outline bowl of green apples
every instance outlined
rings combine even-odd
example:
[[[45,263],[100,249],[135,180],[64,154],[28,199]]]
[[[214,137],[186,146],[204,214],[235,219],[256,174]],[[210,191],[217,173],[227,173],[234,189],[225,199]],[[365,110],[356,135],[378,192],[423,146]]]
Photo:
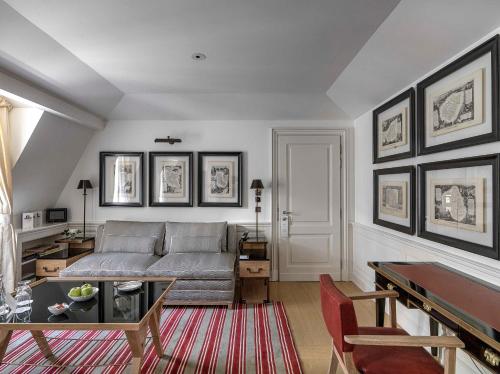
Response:
[[[90,284],[86,283],[79,287],[75,287],[70,290],[68,294],[69,298],[74,301],[79,302],[87,301],[91,299],[98,293],[99,289],[96,287],[94,287]]]

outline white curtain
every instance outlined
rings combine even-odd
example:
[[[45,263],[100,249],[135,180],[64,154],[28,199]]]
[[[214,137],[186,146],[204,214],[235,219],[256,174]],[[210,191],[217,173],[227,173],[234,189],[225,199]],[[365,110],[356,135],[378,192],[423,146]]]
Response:
[[[9,112],[13,106],[4,98],[0,96],[0,243],[1,247],[0,256],[0,269],[3,276],[4,287],[7,292],[13,291],[15,284],[15,276],[16,252],[15,237],[13,227],[11,220],[12,216],[12,197],[13,193],[12,178],[12,171],[9,142],[10,138]]]

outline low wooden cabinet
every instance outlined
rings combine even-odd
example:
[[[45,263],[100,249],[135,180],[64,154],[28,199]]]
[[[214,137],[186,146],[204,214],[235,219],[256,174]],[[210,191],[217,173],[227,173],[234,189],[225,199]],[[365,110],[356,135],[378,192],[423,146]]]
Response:
[[[239,265],[240,289],[240,299],[244,302],[254,302],[258,303],[263,302],[269,302],[269,291],[270,269],[270,260],[240,260]]]
[[[91,253],[90,251],[66,258],[56,259],[36,259],[36,277],[59,277],[59,272],[63,270],[68,267],[75,262]]]

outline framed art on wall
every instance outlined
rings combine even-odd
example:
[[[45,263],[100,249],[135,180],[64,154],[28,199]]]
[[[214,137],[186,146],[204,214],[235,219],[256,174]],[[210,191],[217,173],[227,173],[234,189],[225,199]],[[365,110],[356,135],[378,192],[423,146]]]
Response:
[[[99,202],[99,206],[116,206],[139,207],[144,206],[144,169],[143,164],[144,156],[144,152],[100,152],[100,169],[99,173],[100,177],[99,182],[100,189]]]
[[[170,206],[183,207],[193,207],[193,152],[149,152],[149,206],[159,206],[166,207]]]
[[[465,147],[499,140],[500,128],[498,115],[499,99],[499,74],[498,70],[499,36],[497,35],[420,82],[417,86],[417,104],[418,154],[420,155]]]
[[[415,212],[416,204],[415,171],[414,166],[406,166],[392,168],[373,170],[373,223],[411,235],[415,234]]]
[[[415,103],[415,90],[411,88],[379,107],[373,111],[373,163],[377,163],[408,158],[415,156],[415,137],[414,133]]]
[[[202,207],[242,207],[242,152],[200,152],[198,155],[198,205]]]
[[[498,246],[499,182],[499,174],[500,158],[499,154],[436,162],[419,165],[419,221],[418,236],[491,258],[500,259]]]

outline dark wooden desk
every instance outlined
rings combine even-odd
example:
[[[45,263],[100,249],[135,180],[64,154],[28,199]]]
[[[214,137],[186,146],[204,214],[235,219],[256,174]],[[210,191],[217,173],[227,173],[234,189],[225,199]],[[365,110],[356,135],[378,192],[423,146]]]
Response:
[[[430,329],[432,335],[437,335],[439,322],[454,332],[465,343],[465,350],[480,361],[494,372],[500,373],[500,288],[488,283],[438,263],[378,262],[369,262],[368,266],[375,270],[376,274],[375,286],[377,290],[387,289],[396,291],[400,294],[398,300],[408,308],[417,308],[429,315],[431,323]],[[376,316],[377,326],[384,326],[385,299],[377,299]]]

